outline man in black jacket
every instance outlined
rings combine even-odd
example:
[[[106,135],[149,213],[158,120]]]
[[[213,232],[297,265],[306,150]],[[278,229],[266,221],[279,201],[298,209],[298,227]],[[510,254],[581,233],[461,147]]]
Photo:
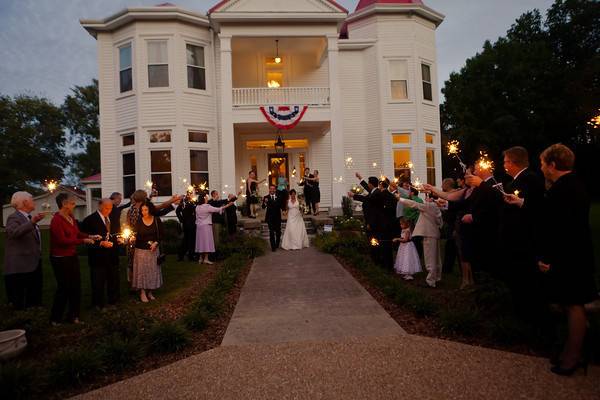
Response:
[[[269,194],[263,197],[262,204],[262,208],[266,209],[265,220],[268,225],[269,229],[270,243],[272,251],[275,251],[279,248],[281,236],[281,223],[282,199],[277,194],[275,185],[269,185]]]
[[[196,207],[196,203],[192,200],[191,195],[187,195],[176,208],[176,215],[182,227],[183,233],[183,238],[178,251],[178,261],[183,261],[185,255],[187,255],[189,261],[197,261],[197,256],[195,252],[196,226],[195,222],[196,218],[195,211]]]
[[[90,273],[92,293],[92,306],[102,309],[105,305],[104,296],[105,289],[107,293],[108,304],[115,305],[119,298],[119,268],[116,243],[116,238],[110,234],[112,230],[109,216],[113,207],[113,202],[109,199],[103,199],[99,202],[98,211],[91,214],[84,219],[81,226],[81,230],[90,235],[98,235],[103,238],[88,247],[88,261],[90,268]]]

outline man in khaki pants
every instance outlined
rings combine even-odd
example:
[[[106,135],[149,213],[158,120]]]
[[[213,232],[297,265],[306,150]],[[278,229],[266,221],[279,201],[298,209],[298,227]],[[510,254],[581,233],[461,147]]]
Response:
[[[221,233],[224,227],[225,223],[225,218],[223,214],[217,213],[212,213],[212,226],[213,234],[215,249],[217,248],[220,242]],[[211,198],[208,202],[211,206],[219,208],[227,204],[229,200],[224,200],[220,199],[220,193],[216,190],[211,190]]]
[[[420,203],[407,199],[398,196],[398,200],[406,207],[419,209],[420,213],[412,235],[423,237],[424,262],[428,273],[426,280],[428,287],[436,288],[436,283],[440,281],[442,272],[441,267],[441,261],[439,244],[440,234],[440,229],[443,223],[442,218],[441,211],[438,206],[431,197],[427,197],[425,203]]]

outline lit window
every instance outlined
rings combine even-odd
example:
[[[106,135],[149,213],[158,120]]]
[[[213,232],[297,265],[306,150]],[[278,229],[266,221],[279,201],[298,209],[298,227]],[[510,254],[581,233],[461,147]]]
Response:
[[[208,133],[207,132],[199,131],[189,131],[188,134],[188,138],[189,142],[202,143],[207,143],[207,142],[208,136],[207,138]]]
[[[434,135],[432,134],[426,134],[425,138],[425,142],[428,144],[434,144]]]
[[[407,85],[408,79],[408,69],[406,61],[398,60],[390,60],[389,63],[389,74],[391,94],[391,100],[404,100],[408,99],[408,89]]]
[[[392,143],[395,144],[409,144],[410,142],[410,134],[405,134],[403,133],[399,134],[396,133],[392,134]]]
[[[250,157],[250,162],[251,168],[250,168],[253,172],[254,170],[255,175],[258,176],[257,169],[257,159],[254,155]]]
[[[129,44],[119,47],[119,71],[120,91],[121,93],[133,90],[132,89],[132,51],[131,42]]]
[[[425,64],[421,64],[422,77],[423,95],[423,96],[425,100],[432,101],[433,97],[432,96],[432,90],[431,73],[430,66]]]
[[[204,49],[203,47],[187,44],[186,49],[187,74],[188,88],[206,90],[206,76],[204,54]]]
[[[436,185],[435,172],[435,153],[434,149],[427,149],[426,151],[426,155],[427,177],[427,183],[431,185]]]
[[[159,196],[170,196],[172,193],[171,161],[171,152],[168,150],[163,150],[159,151],[151,151],[151,179],[157,190]]]
[[[208,167],[208,151],[200,150],[190,150],[190,170],[191,176],[190,176],[192,185],[204,185],[208,186],[209,182]]]
[[[127,146],[134,145],[135,143],[135,135],[133,134],[122,135],[122,144],[123,146]]]
[[[157,131],[149,131],[150,137],[150,142],[153,143],[158,143],[171,142],[171,131],[169,130],[159,130]]]
[[[411,162],[410,155],[410,149],[393,149],[394,161],[394,177],[400,179],[407,178],[405,179],[410,179],[411,175],[410,162]]]
[[[133,193],[136,189],[135,174],[136,169],[135,166],[135,153],[127,153],[122,155],[123,179],[123,192],[124,198],[129,198]]]
[[[169,87],[168,57],[168,52],[167,41],[148,41],[148,87]]]

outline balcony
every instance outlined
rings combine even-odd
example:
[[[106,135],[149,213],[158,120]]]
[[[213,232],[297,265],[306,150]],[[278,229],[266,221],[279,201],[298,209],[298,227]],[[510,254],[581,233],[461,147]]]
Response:
[[[270,105],[303,105],[320,106],[329,105],[329,88],[319,87],[297,87],[269,88],[262,87],[258,88],[233,88],[233,107],[257,106]]]

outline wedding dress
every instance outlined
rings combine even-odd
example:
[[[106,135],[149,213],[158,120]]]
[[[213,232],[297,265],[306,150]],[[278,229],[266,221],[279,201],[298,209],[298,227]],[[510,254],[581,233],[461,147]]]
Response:
[[[287,205],[288,209],[287,214],[287,220],[285,229],[282,240],[281,247],[286,250],[298,250],[309,246],[309,241],[304,222],[303,216],[299,208],[299,203],[297,199],[294,203],[290,199]]]

